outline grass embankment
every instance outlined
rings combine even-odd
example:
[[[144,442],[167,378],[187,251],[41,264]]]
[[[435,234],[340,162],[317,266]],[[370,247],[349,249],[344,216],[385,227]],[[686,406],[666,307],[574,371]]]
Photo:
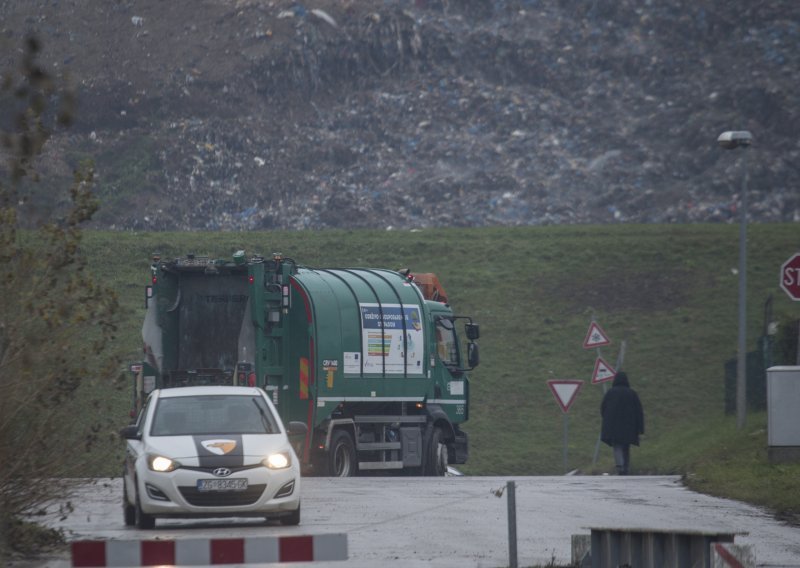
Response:
[[[645,405],[647,432],[641,446],[631,453],[634,473],[685,474],[693,489],[766,505],[788,514],[800,512],[800,466],[770,466],[766,457],[766,415],[750,415],[745,429],[737,431],[734,419],[724,416],[724,362],[735,356],[737,341],[737,227],[723,225],[641,226],[637,225],[519,228],[448,229],[407,232],[364,231],[228,233],[86,233],[85,246],[95,273],[118,291],[123,308],[117,349],[131,362],[140,357],[143,298],[151,252],[158,251],[166,258],[192,252],[226,258],[239,248],[267,255],[278,250],[310,267],[357,266],[400,268],[437,272],[457,313],[471,316],[481,324],[481,366],[472,374],[470,420],[466,426],[471,442],[470,461],[463,469],[469,475],[534,475],[563,473],[562,414],[546,384],[547,379],[580,379],[586,382],[568,414],[568,468],[593,473],[613,470],[609,448],[601,446],[598,461],[593,464],[599,426],[599,405],[604,387],[590,383],[597,351],[582,349],[582,342],[593,317],[613,340],[600,355],[613,366],[625,341],[624,367]],[[749,229],[748,344],[753,350],[764,326],[764,303],[772,293],[774,319],[800,318],[800,309],[778,287],[779,265],[798,249],[798,225],[752,225]],[[87,475],[119,475],[123,446],[109,437],[109,443],[87,463]],[[126,422],[129,390],[107,387],[121,426]]]

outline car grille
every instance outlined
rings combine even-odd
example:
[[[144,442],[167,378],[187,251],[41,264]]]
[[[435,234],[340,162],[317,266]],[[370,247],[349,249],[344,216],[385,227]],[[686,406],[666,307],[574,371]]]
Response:
[[[241,466],[227,466],[224,464],[220,464],[221,467],[228,467],[232,473],[236,473],[252,469],[266,467],[261,463],[257,463],[249,465]],[[210,467],[202,467],[181,465],[181,468],[185,470],[201,472],[209,474],[212,474],[213,472],[218,466]]]
[[[243,491],[227,492],[199,492],[196,487],[186,486],[178,488],[184,498],[189,504],[194,506],[215,507],[224,507],[249,505],[255,503],[261,496],[266,487],[266,484],[252,485]]]

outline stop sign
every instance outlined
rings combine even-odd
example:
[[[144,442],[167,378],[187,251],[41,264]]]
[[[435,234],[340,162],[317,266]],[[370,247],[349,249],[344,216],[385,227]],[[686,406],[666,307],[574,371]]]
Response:
[[[793,300],[800,301],[800,253],[796,253],[784,263],[781,268],[781,275],[780,286]]]

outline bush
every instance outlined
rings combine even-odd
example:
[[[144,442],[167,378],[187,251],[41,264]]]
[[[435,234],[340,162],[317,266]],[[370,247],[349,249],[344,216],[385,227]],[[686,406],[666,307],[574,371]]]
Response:
[[[75,396],[84,380],[93,373],[111,377],[117,364],[103,354],[115,331],[116,293],[93,282],[81,251],[81,225],[90,219],[98,206],[92,195],[92,166],[76,172],[65,207],[51,217],[44,217],[26,206],[26,196],[21,189],[21,179],[37,180],[34,163],[55,128],[66,127],[71,121],[72,96],[67,89],[56,89],[50,75],[35,62],[40,46],[34,38],[27,39],[18,72],[2,78],[3,115],[14,117],[0,135],[7,163],[0,176],[0,561],[8,547],[25,547],[36,542],[23,537],[33,532],[22,519],[63,493],[54,491],[51,479],[69,477],[74,470],[73,454],[95,442],[99,418],[85,433],[73,427]],[[60,102],[54,113],[47,105],[53,98]]]

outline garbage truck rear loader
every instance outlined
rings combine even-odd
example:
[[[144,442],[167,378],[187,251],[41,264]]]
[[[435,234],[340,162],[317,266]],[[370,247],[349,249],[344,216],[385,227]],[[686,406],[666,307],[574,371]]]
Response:
[[[251,384],[266,389],[285,422],[303,421],[309,432],[295,444],[307,474],[350,476],[370,471],[415,475],[444,475],[449,464],[465,464],[468,454],[468,438],[461,426],[469,418],[469,371],[478,365],[478,326],[468,317],[454,315],[435,275],[362,268],[334,269],[306,268],[281,255],[248,257],[239,251],[232,262],[199,257],[186,257],[166,262],[155,256],[143,334],[146,355],[140,380],[142,397],[151,388],[189,384]],[[458,338],[461,321],[466,337]]]

